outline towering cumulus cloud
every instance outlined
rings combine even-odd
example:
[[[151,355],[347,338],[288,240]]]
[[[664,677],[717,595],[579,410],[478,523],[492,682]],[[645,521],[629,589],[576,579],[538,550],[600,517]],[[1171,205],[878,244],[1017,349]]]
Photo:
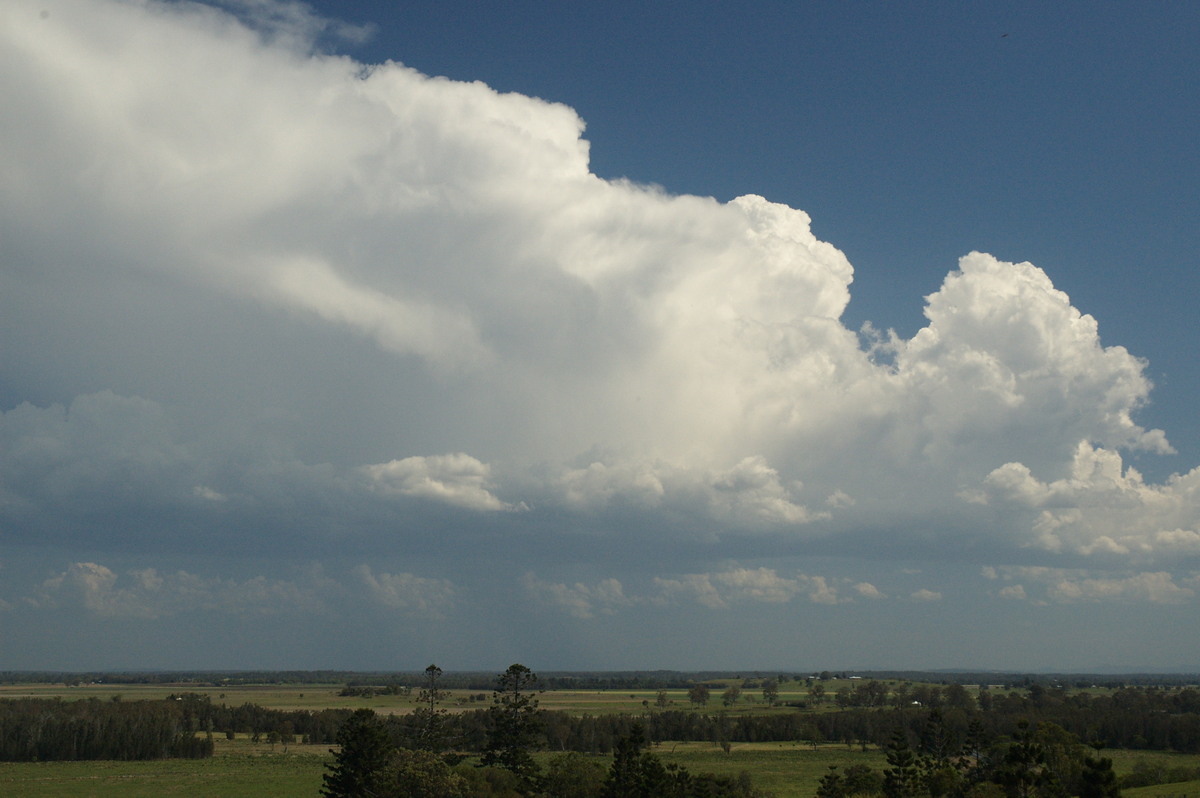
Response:
[[[1122,464],[1120,450],[1171,451],[1163,432],[1140,428],[1135,413],[1151,391],[1142,360],[1101,340],[1095,319],[1080,313],[1037,266],[968,253],[924,306],[928,324],[910,339],[851,330],[842,322],[854,271],[839,249],[813,237],[806,213],[751,195],[723,203],[592,175],[582,121],[570,107],[423,74],[399,63],[372,65],[314,52],[308,37],[326,24],[290,5],[248,21],[204,5],[146,0],[48,0],[0,5],[0,91],[9,110],[0,122],[0,372],[0,518],[9,541],[85,544],[101,561],[148,541],[167,552],[218,539],[233,552],[285,543],[315,557],[332,541],[353,541],[358,551],[431,551],[431,531],[478,542],[516,533],[554,540],[579,532],[746,547],[844,541],[843,553],[974,540],[1014,561],[1097,555],[1133,568],[1200,553],[1195,472],[1153,486]],[[708,574],[660,569],[664,593],[681,597],[711,587],[718,607],[770,577],[770,602],[810,594],[826,605],[885,593],[805,573],[795,578],[724,564]],[[157,587],[118,588],[114,570],[86,562],[50,586],[62,596],[71,583],[110,613],[136,604],[142,616]],[[602,573],[591,589],[524,578],[533,595],[575,596],[581,618],[664,602],[625,594]],[[429,576],[404,572],[404,591],[452,592],[453,573],[428,563]],[[398,596],[397,578],[362,567],[346,584]]]

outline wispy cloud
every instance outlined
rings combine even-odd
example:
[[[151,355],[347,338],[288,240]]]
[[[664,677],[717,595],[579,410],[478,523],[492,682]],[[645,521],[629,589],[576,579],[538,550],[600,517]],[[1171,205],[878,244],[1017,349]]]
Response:
[[[37,608],[81,607],[96,616],[152,619],[187,614],[214,612],[231,615],[269,615],[324,612],[328,609],[322,594],[328,592],[329,582],[316,573],[303,583],[257,577],[243,581],[204,577],[183,571],[163,575],[154,569],[132,570],[121,576],[104,565],[90,562],[77,562],[70,565],[66,571],[43,582],[36,595],[25,599],[26,603]]]
[[[538,579],[532,572],[528,572],[520,579],[524,588],[534,598],[556,607],[576,618],[585,619],[593,618],[598,614],[608,614],[640,602],[639,599],[627,597],[621,583],[612,577],[591,585],[576,582],[572,584],[546,582]]]
[[[442,619],[447,610],[454,606],[459,592],[450,580],[420,577],[409,573],[376,573],[366,564],[355,568],[355,574],[367,590],[369,597],[383,606],[410,614]]]

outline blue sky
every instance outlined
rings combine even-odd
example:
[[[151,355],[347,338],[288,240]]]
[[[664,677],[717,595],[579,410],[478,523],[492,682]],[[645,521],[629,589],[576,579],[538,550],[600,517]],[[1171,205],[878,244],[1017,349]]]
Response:
[[[758,4],[606,4],[180,3],[52,0],[0,6],[0,87],[20,111],[0,128],[0,668],[504,668],[807,668],[1200,669],[1194,650],[1200,585],[1200,434],[1191,399],[1200,385],[1192,341],[1198,203],[1196,6],[1188,4]]]

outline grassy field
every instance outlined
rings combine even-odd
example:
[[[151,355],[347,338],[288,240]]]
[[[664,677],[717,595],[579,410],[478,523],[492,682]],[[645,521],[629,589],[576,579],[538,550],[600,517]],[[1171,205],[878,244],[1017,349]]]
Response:
[[[1123,798],[1200,798],[1200,780],[1160,785],[1125,790],[1121,791]]]
[[[208,760],[168,760],[152,762],[90,762],[0,763],[0,795],[16,798],[151,798],[158,796],[196,796],[200,798],[313,798],[319,792],[328,746],[289,746],[288,751],[239,739],[233,742],[218,740],[216,755]],[[664,743],[653,750],[664,762],[678,764],[692,771],[734,775],[744,770],[752,774],[755,784],[781,798],[811,798],[818,781],[831,764],[845,765],[859,763],[878,768],[884,764],[883,752],[850,750],[843,746],[827,746],[814,751],[810,747],[784,743],[734,744],[728,754],[713,743]],[[606,765],[612,760],[607,756],[598,756],[596,760]],[[544,753],[539,758],[547,761],[554,754]]]
[[[86,762],[0,763],[0,795],[22,798],[154,798],[160,796],[193,796],[197,798],[315,798],[320,787],[328,747],[316,747],[313,752],[302,752],[247,754],[224,752],[207,760],[167,760],[148,762]]]
[[[841,746],[822,746],[815,750],[809,746],[792,743],[757,743],[733,744],[728,755],[714,743],[664,743],[653,750],[664,762],[678,764],[693,772],[735,776],[742,771],[749,771],[756,787],[769,791],[779,798],[811,798],[815,793],[819,779],[827,773],[830,766],[835,765],[842,769],[849,765],[860,764],[879,769],[886,767],[885,754],[878,750],[862,751]]]
[[[195,796],[199,798],[315,798],[329,753],[327,746],[289,746],[287,750],[240,739],[231,742],[218,739],[216,756],[207,760],[169,760],[153,762],[92,762],[0,763],[0,795],[16,798],[154,798],[158,796]],[[790,743],[734,744],[728,754],[714,743],[666,743],[652,749],[664,762],[678,764],[696,773],[708,772],[731,776],[748,770],[758,788],[770,791],[778,798],[812,798],[818,782],[832,764],[842,769],[859,763],[879,770],[886,766],[883,752],[829,745],[816,748]],[[1200,798],[1200,781],[1124,790],[1125,798]],[[1107,751],[1115,759],[1117,772],[1127,772],[1139,758],[1164,758],[1173,764],[1200,763],[1200,757],[1150,752]],[[606,756],[596,757],[603,765],[612,760]],[[554,754],[544,753],[539,758],[547,761]]]

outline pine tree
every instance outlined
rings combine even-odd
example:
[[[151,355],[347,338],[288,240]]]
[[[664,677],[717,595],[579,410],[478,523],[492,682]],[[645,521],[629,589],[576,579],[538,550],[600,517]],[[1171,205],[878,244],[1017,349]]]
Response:
[[[918,794],[920,786],[917,758],[909,746],[903,730],[895,730],[888,745],[886,758],[890,768],[885,770],[883,791],[885,798],[912,798]]]
[[[493,704],[489,711],[490,724],[487,747],[481,759],[482,765],[499,767],[518,775],[527,786],[536,782],[540,769],[529,752],[537,744],[541,725],[537,712],[538,702],[535,692],[538,677],[528,668],[520,664],[514,664],[498,677],[497,687],[493,694]]]
[[[1084,765],[1081,775],[1080,794],[1079,798],[1120,798],[1120,790],[1118,786],[1117,778],[1112,767],[1113,763],[1111,759],[1099,756],[1100,745],[1095,745],[1096,757],[1089,756],[1084,759]]]
[[[354,712],[339,729],[335,742],[341,747],[335,752],[334,762],[325,766],[331,772],[324,775],[321,795],[327,798],[359,798],[373,793],[375,785],[395,750],[383,724],[371,709],[359,709]]]
[[[846,791],[842,783],[841,776],[836,772],[838,766],[830,765],[828,773],[823,776],[819,781],[816,793],[816,798],[844,798]]]
[[[446,745],[446,711],[440,708],[440,703],[449,695],[448,691],[442,690],[440,684],[442,669],[432,664],[425,669],[426,682],[417,699],[418,707],[412,714],[410,719],[415,727],[416,748],[437,753],[443,750]]]
[[[1018,730],[1007,750],[997,780],[1016,798],[1028,798],[1038,794],[1039,789],[1052,783],[1053,778],[1046,766],[1046,749],[1037,738],[1035,731],[1027,721],[1019,721]]]

